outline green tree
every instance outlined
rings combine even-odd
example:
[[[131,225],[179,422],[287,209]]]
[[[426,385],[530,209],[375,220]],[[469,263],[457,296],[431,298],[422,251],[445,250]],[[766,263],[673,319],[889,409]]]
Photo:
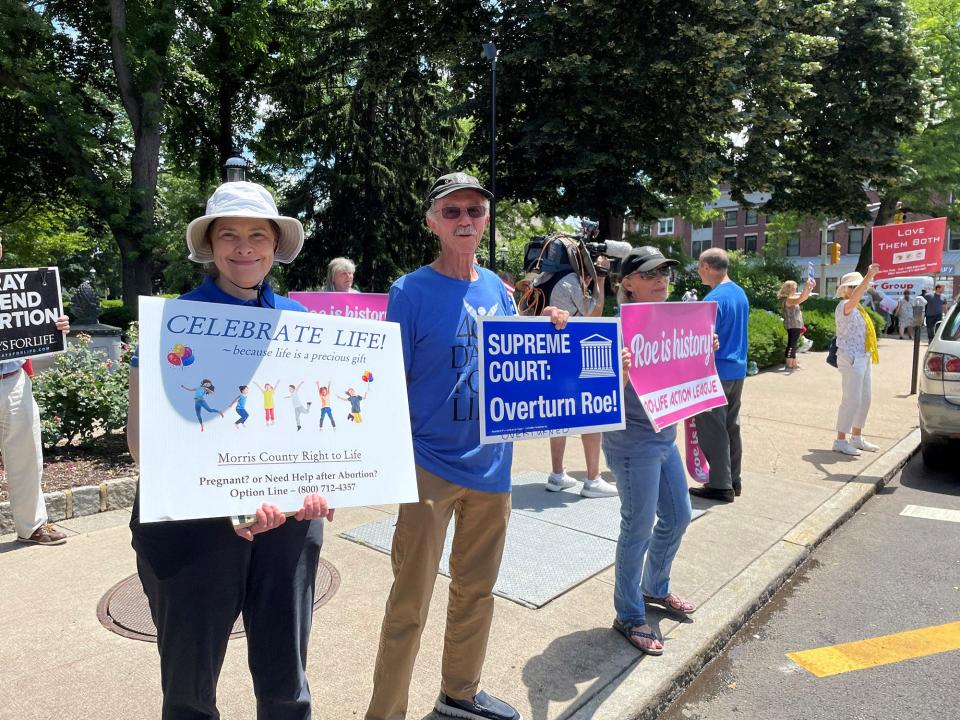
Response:
[[[882,196],[875,223],[886,224],[897,205],[897,193],[908,171],[901,145],[917,133],[924,109],[924,84],[919,75],[923,59],[911,37],[910,19],[902,0],[842,0],[832,3],[818,3],[796,17],[807,17],[807,41],[786,67],[792,69],[784,83],[779,80],[782,65],[760,55],[754,69],[768,91],[748,93],[746,143],[736,157],[735,196],[740,197],[749,190],[771,191],[770,209],[796,211],[805,215],[837,217],[857,222],[869,221],[867,188]],[[865,241],[858,268],[870,262],[870,243]],[[800,32],[789,24],[790,14],[784,14],[784,32]],[[784,91],[769,90],[778,81]]]
[[[664,197],[707,194],[713,188],[712,178],[725,176],[728,136],[738,128],[735,101],[739,96],[745,57],[744,27],[750,26],[754,3],[736,0],[723,3],[701,0],[650,3],[634,1],[545,3],[535,0],[510,0],[493,5],[497,10],[495,36],[501,54],[498,64],[498,189],[503,197],[536,201],[545,214],[589,216],[601,221],[601,237],[620,238],[624,213],[643,219],[663,215]],[[477,86],[471,107],[478,123],[489,114],[489,89]],[[475,132],[468,156],[480,166],[486,157],[488,140]],[[480,58],[462,68],[474,78],[487,77]]]
[[[329,259],[344,254],[358,263],[357,282],[365,290],[382,290],[400,274],[428,261],[436,252],[435,240],[424,225],[424,196],[435,176],[449,170],[462,145],[469,127],[452,113],[457,97],[447,81],[445,56],[430,45],[429,38],[454,38],[467,21],[454,21],[451,6],[441,10],[425,0],[398,5],[387,0],[341,0],[330,4],[303,29],[300,53],[291,52],[274,74],[270,92],[275,105],[254,145],[258,158],[286,179],[287,210],[304,219],[309,235],[301,260],[288,270],[289,283],[301,287],[321,284]]]

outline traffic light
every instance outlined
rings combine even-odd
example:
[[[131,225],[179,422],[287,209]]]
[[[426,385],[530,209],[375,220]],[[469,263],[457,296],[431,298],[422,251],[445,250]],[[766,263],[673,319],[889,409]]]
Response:
[[[894,212],[893,221],[894,224],[901,224],[904,222],[905,216],[904,212],[902,210],[898,210]]]
[[[840,263],[841,247],[839,242],[833,242],[829,243],[830,261],[831,266]]]

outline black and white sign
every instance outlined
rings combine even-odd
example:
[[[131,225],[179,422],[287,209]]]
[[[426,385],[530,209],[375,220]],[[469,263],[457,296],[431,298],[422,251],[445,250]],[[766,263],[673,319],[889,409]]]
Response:
[[[25,268],[0,270],[0,360],[16,359],[63,351],[65,347],[65,335],[56,329],[56,320],[63,314],[58,269],[54,268]]]

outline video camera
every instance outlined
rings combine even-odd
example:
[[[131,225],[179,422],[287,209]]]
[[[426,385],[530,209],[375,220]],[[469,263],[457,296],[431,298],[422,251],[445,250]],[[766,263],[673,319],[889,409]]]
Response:
[[[576,257],[578,247],[583,249],[589,257],[589,263],[592,271],[599,275],[606,275],[610,272],[616,273],[622,260],[631,251],[631,245],[626,242],[610,240],[599,242],[592,240],[599,234],[599,223],[589,220],[582,220],[579,234],[556,233],[549,236],[538,236],[531,239],[526,246],[524,254],[524,272],[565,272],[578,267],[582,268],[585,261],[577,262]],[[610,269],[596,266],[594,262],[603,255],[610,260]]]

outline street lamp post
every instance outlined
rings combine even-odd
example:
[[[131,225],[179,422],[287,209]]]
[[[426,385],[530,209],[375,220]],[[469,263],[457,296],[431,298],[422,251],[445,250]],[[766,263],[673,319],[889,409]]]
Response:
[[[242,154],[242,150],[235,147],[231,150],[231,155],[227,158],[222,167],[223,175],[224,182],[236,182],[245,180],[246,170],[248,165]]]
[[[490,227],[489,256],[490,270],[496,273],[496,139],[495,135],[496,119],[496,70],[497,48],[493,42],[482,43],[483,51],[483,57],[491,62],[491,105],[490,138],[491,147],[490,158],[490,191],[493,195],[490,205]]]

